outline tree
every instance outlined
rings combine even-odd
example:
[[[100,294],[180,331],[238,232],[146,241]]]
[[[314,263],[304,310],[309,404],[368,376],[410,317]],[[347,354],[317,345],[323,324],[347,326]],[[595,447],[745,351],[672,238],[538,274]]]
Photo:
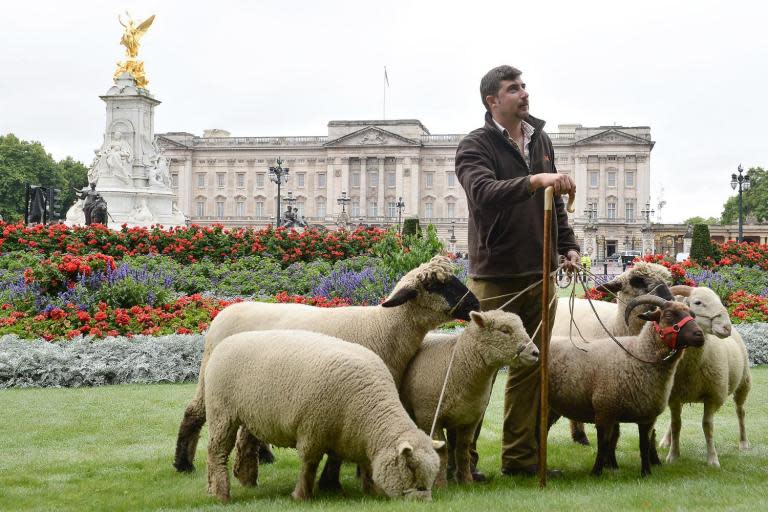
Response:
[[[690,259],[699,263],[703,263],[707,257],[714,257],[714,249],[710,237],[709,227],[705,224],[695,224],[693,227],[692,243],[690,253]]]
[[[22,219],[24,214],[24,184],[39,185],[61,189],[62,204],[65,209],[74,202],[74,194],[70,186],[84,186],[87,173],[86,167],[70,157],[58,163],[45,150],[41,143],[24,141],[12,134],[0,135],[0,214],[5,221],[13,222]]]
[[[760,167],[753,167],[746,172],[750,179],[750,189],[742,193],[743,207],[743,218],[746,218],[750,214],[755,216],[759,223],[768,220],[768,171]],[[728,199],[724,205],[721,220],[721,224],[734,224],[738,222],[738,193]]]
[[[714,225],[720,224],[720,219],[713,217],[704,218],[700,216],[694,216],[683,221],[683,224],[691,225],[700,224],[705,224],[709,226]]]

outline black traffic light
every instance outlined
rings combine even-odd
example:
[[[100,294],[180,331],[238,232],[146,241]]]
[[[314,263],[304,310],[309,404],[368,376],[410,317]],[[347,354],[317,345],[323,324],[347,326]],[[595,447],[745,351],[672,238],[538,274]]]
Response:
[[[60,189],[49,187],[47,190],[48,199],[47,204],[49,211],[49,220],[51,221],[62,218],[61,192]]]

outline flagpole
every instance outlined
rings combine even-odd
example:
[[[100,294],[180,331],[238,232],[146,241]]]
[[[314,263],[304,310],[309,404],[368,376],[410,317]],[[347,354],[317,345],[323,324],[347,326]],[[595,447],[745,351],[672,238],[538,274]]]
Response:
[[[384,70],[383,91],[383,115],[382,119],[386,121],[386,95],[387,81],[386,66],[384,66]]]

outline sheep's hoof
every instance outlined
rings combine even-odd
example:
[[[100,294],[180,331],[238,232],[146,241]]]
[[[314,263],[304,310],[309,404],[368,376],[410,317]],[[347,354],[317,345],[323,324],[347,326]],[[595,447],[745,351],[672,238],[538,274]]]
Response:
[[[742,450],[748,450],[750,449],[750,445],[748,441],[741,441],[739,444],[739,449]]]
[[[179,472],[192,472],[195,470],[194,466],[191,462],[185,461],[175,461],[173,464],[174,468]]]
[[[577,433],[574,433],[572,437],[573,441],[579,444],[586,446],[590,446],[590,442],[585,432],[581,431]]]
[[[338,492],[342,492],[342,485],[338,479],[325,479],[321,478],[318,482],[318,489],[324,492],[332,492],[336,493]]]
[[[447,479],[443,476],[439,476],[435,481],[433,485],[433,488],[443,488],[447,487]]]
[[[714,459],[712,459],[708,460],[708,465],[715,468],[720,468],[720,464],[718,459],[716,458]]]
[[[275,462],[275,457],[268,443],[259,443],[259,464],[271,464]]]

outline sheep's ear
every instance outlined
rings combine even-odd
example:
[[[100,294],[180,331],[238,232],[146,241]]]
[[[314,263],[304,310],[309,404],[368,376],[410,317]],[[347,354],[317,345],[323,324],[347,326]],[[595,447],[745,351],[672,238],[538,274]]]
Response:
[[[615,293],[621,290],[623,286],[620,280],[613,280],[598,286],[595,290],[605,293]]]
[[[475,311],[470,311],[470,319],[480,327],[483,328],[485,327],[485,321],[481,313],[479,313]]]
[[[402,441],[398,446],[398,454],[403,457],[407,459],[411,458],[413,454],[413,448],[411,444],[407,441]]]
[[[446,444],[445,441],[436,440],[432,440],[434,450],[440,450],[445,447]]]
[[[657,308],[652,311],[643,313],[637,316],[641,319],[648,321],[654,321],[658,322],[661,317],[661,309]]]
[[[395,292],[391,297],[381,304],[385,308],[400,306],[410,300],[414,299],[418,295],[418,291],[414,288],[410,287],[403,287]]]

